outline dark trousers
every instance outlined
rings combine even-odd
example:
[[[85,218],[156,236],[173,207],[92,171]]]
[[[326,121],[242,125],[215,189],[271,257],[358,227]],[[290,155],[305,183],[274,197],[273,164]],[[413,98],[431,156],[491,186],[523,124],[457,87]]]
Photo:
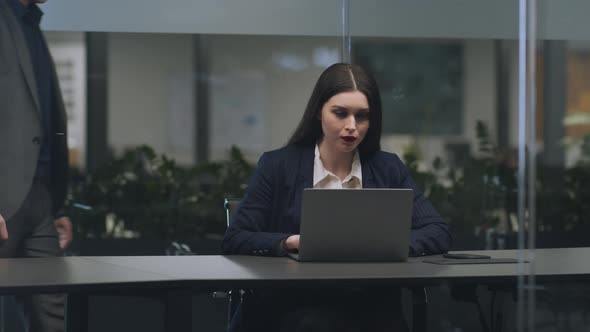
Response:
[[[5,241],[0,243],[0,258],[9,258],[14,257],[23,258],[57,256],[60,252],[57,232],[53,223],[51,196],[47,186],[43,181],[35,180],[26,198],[21,207],[14,216],[6,220],[9,238]],[[25,322],[29,332],[60,332],[65,330],[64,321],[64,314],[65,294],[37,294],[27,296],[23,295],[15,297],[24,314]],[[1,190],[10,190],[10,188],[4,188]]]
[[[269,290],[248,291],[242,304],[238,309],[231,322],[230,331],[246,331],[313,332],[317,331],[329,332],[393,331],[408,332],[408,327],[402,312],[400,290],[383,287],[366,287],[364,288],[340,288]]]

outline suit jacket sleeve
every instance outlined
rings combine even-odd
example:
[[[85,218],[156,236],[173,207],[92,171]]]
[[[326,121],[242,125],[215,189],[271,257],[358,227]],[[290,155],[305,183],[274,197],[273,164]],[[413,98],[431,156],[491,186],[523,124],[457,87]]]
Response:
[[[414,203],[412,215],[412,220],[410,246],[410,254],[415,256],[439,254],[446,252],[450,249],[451,243],[451,236],[447,225],[430,202],[417,187],[403,162],[395,155],[395,162],[399,173],[397,174],[402,188],[409,188],[414,190]]]
[[[285,254],[280,248],[281,241],[292,235],[271,231],[276,228],[273,224],[273,208],[274,197],[277,193],[278,162],[266,153],[261,156],[254,174],[249,184],[247,191],[231,221],[224,238],[222,246],[224,254],[235,254],[252,255],[273,256]]]

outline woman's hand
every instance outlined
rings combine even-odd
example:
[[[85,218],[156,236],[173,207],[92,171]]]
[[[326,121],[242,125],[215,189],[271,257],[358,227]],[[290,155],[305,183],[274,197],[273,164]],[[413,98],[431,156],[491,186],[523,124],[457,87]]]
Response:
[[[300,237],[300,235],[291,235],[293,236],[289,236],[284,242],[284,249],[288,251],[297,250],[299,249]]]

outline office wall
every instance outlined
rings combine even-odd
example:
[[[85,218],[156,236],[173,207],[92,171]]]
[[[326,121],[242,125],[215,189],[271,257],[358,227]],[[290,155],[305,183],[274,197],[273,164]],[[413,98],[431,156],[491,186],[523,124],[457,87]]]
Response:
[[[173,0],[169,1],[145,0],[140,3],[111,0],[80,0],[76,1],[52,1],[43,7],[46,12],[43,27],[49,30],[83,31],[153,32],[215,34],[292,35],[337,36],[341,33],[341,0],[314,1],[310,0],[277,0],[273,1],[259,0],[240,1],[222,0]],[[518,37],[518,0],[451,0],[447,1],[433,0],[350,0],[350,32],[356,36],[473,38],[497,38],[506,39]],[[588,40],[590,24],[586,17],[590,9],[590,2],[583,0],[571,0],[566,2],[551,0],[538,0],[539,34],[542,38]]]
[[[267,1],[263,0],[237,1],[227,0],[173,0],[169,1],[147,0],[139,2],[124,2],[113,0],[94,1],[90,0],[81,0],[71,2],[53,1],[44,6],[47,13],[43,28],[51,30],[99,31],[118,32],[136,32],[222,34],[327,35],[337,35],[341,32],[340,15],[341,0],[325,0],[321,1],[307,0],[292,1],[288,0]],[[91,15],[71,15],[71,13],[94,13]]]
[[[277,148],[285,144],[302,115],[316,79],[326,66],[339,61],[339,39],[327,37],[233,36],[209,36],[209,51],[211,70],[211,146],[213,158],[221,158],[232,144],[240,146],[251,159],[256,160],[263,151]]]
[[[211,67],[208,77],[210,100],[210,136],[211,156],[214,160],[224,158],[230,145],[240,146],[251,160],[256,160],[263,151],[278,147],[285,143],[302,113],[316,78],[326,65],[326,57],[318,57],[317,52],[328,52],[329,61],[338,62],[338,42],[334,38],[308,37],[244,36],[215,36],[207,39],[207,51]],[[193,163],[195,116],[195,73],[193,64],[194,52],[191,35],[179,34],[170,35],[113,33],[109,35],[109,77],[108,142],[115,152],[120,152],[126,148],[142,144],[152,146],[158,153],[165,153],[183,163]]]
[[[209,82],[210,86],[210,146],[212,159],[224,158],[230,145],[240,146],[250,160],[256,160],[263,151],[280,147],[287,141],[298,122],[317,78],[325,66],[338,60],[339,39],[330,37],[301,37],[217,35],[207,37],[207,52],[210,64]],[[194,142],[194,72],[192,60],[195,56],[190,34],[131,34],[109,34],[109,143],[116,152],[138,144],[147,144],[183,163],[193,162]],[[496,84],[493,42],[488,40],[464,40],[464,134],[455,136],[417,136],[391,135],[383,138],[383,149],[400,153],[411,143],[418,144],[426,165],[437,156],[445,158],[445,144],[450,143],[469,143],[475,140],[475,124],[478,119],[488,123],[491,133],[495,133]],[[476,153],[477,145],[471,144],[472,151]]]
[[[159,153],[164,153],[182,163],[192,163],[194,159],[194,133],[196,122],[194,115],[195,94],[193,70],[194,54],[192,36],[183,34],[141,34],[113,33],[108,36],[108,143],[116,153],[126,148],[144,144],[152,147]]]

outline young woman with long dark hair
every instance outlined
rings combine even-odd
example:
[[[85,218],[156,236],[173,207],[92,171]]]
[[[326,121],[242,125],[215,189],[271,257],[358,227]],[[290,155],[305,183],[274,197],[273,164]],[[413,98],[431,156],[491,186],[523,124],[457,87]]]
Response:
[[[447,225],[430,203],[418,189],[399,156],[381,150],[382,107],[379,90],[375,80],[366,70],[357,65],[340,63],[328,67],[318,79],[299,125],[285,147],[265,153],[261,156],[244,198],[233,217],[223,242],[224,254],[283,256],[288,250],[298,250],[302,192],[306,188],[409,188],[415,190],[410,245],[410,255],[431,255],[448,251],[451,240]],[[305,322],[314,321],[318,329],[354,328],[350,320],[351,309],[362,324],[359,328],[366,331],[368,324],[377,324],[374,328],[391,327],[404,330],[396,321],[402,319],[400,314],[391,319],[391,311],[399,313],[399,300],[390,301],[392,294],[375,296],[365,290],[343,290],[339,289],[324,296],[315,292],[285,290],[274,296],[260,291],[252,293],[234,320],[235,326],[247,330],[296,330]],[[334,236],[338,236],[338,230],[334,229]]]

